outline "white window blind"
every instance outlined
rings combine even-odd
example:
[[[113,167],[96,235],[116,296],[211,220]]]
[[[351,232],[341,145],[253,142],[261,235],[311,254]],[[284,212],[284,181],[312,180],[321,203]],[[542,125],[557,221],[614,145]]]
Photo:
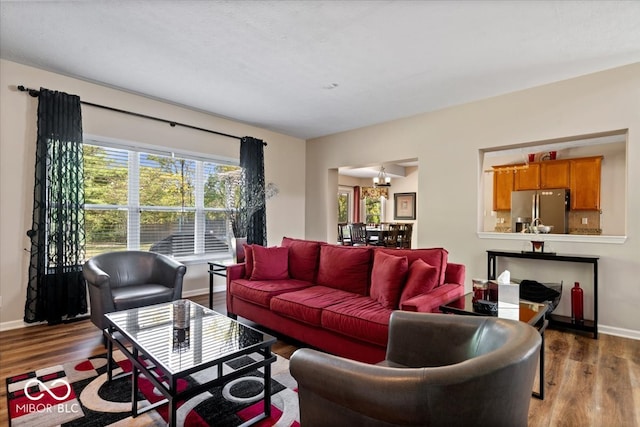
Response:
[[[129,147],[125,149],[112,147],[93,141],[84,143],[85,185],[85,224],[87,240],[87,258],[108,251],[128,249],[153,251],[180,258],[204,257],[211,254],[228,251],[229,224],[227,218],[226,195],[230,188],[225,177],[227,172],[238,169],[235,165],[218,163],[213,159],[192,158],[188,155],[144,151]]]

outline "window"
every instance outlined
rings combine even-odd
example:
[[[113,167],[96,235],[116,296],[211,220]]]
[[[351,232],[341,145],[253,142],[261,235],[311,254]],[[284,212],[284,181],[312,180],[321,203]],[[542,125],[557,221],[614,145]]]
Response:
[[[366,216],[365,221],[368,225],[373,223],[378,224],[381,222],[382,204],[382,198],[365,198],[365,210]]]
[[[338,223],[348,223],[351,216],[351,201],[353,192],[353,188],[344,187],[340,187],[337,195],[338,199]]]
[[[364,211],[364,219],[367,224],[378,224],[385,221],[386,200],[388,199],[388,188],[372,187],[363,187],[361,191],[363,200],[362,204]]]
[[[138,150],[134,148],[111,146],[94,141],[84,143],[86,252],[88,258],[104,252],[124,249],[153,251],[181,258],[196,257],[218,253],[228,252],[228,217],[229,195],[234,193],[232,180],[228,179],[229,175],[240,167],[211,159],[198,158],[188,155]]]

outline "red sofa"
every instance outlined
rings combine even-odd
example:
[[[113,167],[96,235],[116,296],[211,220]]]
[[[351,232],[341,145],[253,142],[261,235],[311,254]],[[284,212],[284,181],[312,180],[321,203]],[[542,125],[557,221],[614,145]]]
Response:
[[[465,265],[448,262],[448,252],[441,248],[419,249],[392,249],[373,247],[349,247],[284,237],[280,247],[267,248],[256,245],[245,245],[245,263],[227,267],[227,313],[232,317],[240,316],[324,351],[363,362],[375,363],[385,359],[389,319],[393,310],[428,312],[439,312],[439,306],[464,295]]]

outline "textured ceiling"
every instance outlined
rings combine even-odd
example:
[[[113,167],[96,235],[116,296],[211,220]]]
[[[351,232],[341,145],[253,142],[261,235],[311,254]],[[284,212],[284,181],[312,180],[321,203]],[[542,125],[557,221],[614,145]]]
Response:
[[[2,58],[182,105],[306,139],[430,111],[640,61],[640,1],[219,1],[1,1],[0,6],[0,54]],[[23,82],[1,82],[13,86]]]

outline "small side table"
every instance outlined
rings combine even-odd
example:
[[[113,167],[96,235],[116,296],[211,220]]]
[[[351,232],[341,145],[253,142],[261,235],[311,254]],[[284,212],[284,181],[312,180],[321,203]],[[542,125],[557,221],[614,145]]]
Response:
[[[222,259],[220,260],[212,261],[208,262],[209,267],[208,271],[209,275],[209,308],[212,309],[213,302],[213,298],[214,276],[226,277],[226,270],[228,266],[236,264],[236,261],[233,259]]]

